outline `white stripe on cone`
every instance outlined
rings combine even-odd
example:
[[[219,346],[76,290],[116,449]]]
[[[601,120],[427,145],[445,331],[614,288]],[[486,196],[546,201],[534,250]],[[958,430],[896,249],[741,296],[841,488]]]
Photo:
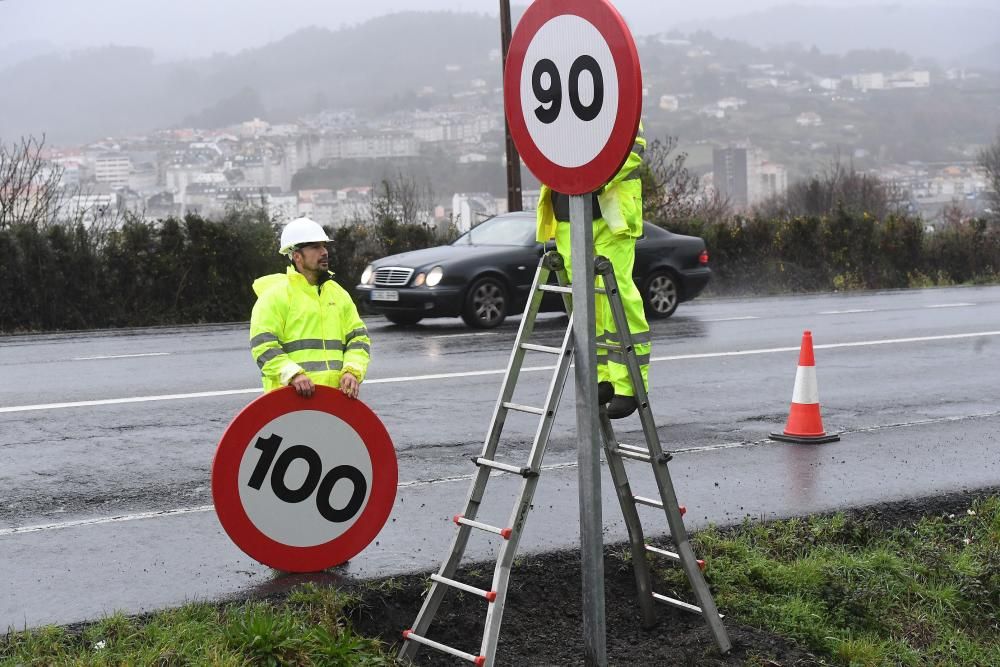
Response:
[[[815,366],[798,366],[794,386],[792,402],[800,404],[819,404],[818,387]]]

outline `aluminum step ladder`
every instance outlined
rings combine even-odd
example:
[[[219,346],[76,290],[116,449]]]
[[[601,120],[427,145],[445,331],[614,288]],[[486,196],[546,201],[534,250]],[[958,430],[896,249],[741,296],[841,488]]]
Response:
[[[553,251],[542,257],[531,288],[531,297],[523,315],[481,455],[472,460],[479,467],[470,489],[464,512],[453,519],[458,526],[448,556],[437,573],[430,576],[431,584],[412,628],[403,631],[402,659],[412,660],[422,644],[483,667],[494,665],[511,568],[539,478],[544,453],[571,365],[573,354],[573,318],[571,292],[561,256]],[[599,345],[604,349],[624,353],[639,403],[639,412],[647,442],[646,449],[618,443],[605,410],[601,408],[602,437],[609,466],[629,533],[643,622],[647,628],[655,624],[654,601],[660,601],[704,615],[722,653],[729,651],[731,645],[701,570],[705,563],[694,558],[667,468],[669,457],[661,448],[611,265],[607,258],[596,259],[596,274],[603,277],[605,288],[595,291],[607,294],[621,339],[621,345]],[[448,588],[483,597],[487,604],[484,632],[478,653],[471,653],[428,639],[427,632]],[[495,534],[502,539],[490,591],[459,582],[454,578],[473,530]],[[526,353],[530,351],[559,357],[541,408],[511,402]],[[496,472],[519,475],[524,479],[506,526],[495,526],[475,521],[490,477]],[[540,417],[526,466],[517,466],[495,460],[506,417],[512,411],[533,414]],[[656,554],[681,564],[694,590],[697,606],[653,592],[647,554]],[[543,297],[548,293],[561,293],[569,319],[560,347],[529,344]],[[636,505],[648,505],[664,509],[678,553],[646,545]],[[650,462],[660,491],[659,501],[632,495],[624,463],[625,458]],[[557,276],[558,284],[548,284],[553,273]]]

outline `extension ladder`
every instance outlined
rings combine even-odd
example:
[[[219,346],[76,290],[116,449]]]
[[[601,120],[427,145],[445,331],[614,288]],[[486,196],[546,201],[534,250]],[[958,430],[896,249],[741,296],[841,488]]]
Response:
[[[404,631],[400,658],[412,660],[422,644],[481,666],[494,665],[511,568],[539,478],[543,457],[572,361],[573,353],[573,318],[571,293],[562,259],[555,251],[543,256],[531,287],[531,296],[521,322],[481,455],[472,459],[478,468],[471,487],[464,512],[453,519],[458,526],[448,556],[437,573],[430,576],[431,584],[412,628]],[[667,466],[671,456],[662,451],[611,263],[605,257],[595,259],[595,274],[602,277],[604,288],[594,291],[607,294],[620,340],[619,344],[598,343],[599,348],[624,355],[639,407],[639,414],[646,441],[646,448],[619,443],[603,405],[600,410],[600,421],[606,458],[628,530],[644,628],[656,625],[654,606],[656,600],[703,615],[722,653],[732,647],[702,572],[705,562],[697,560],[689,542]],[[448,589],[455,589],[484,598],[488,604],[483,638],[478,653],[470,653],[427,638],[427,632]],[[484,531],[502,537],[491,589],[483,590],[454,579],[473,530]],[[559,357],[542,408],[511,402],[525,355],[530,351]],[[521,467],[495,460],[505,420],[511,411],[533,414],[540,417],[527,464]],[[506,527],[494,526],[476,520],[490,477],[496,471],[522,476],[520,491]],[[529,344],[544,295],[553,292],[562,294],[569,319],[560,347]],[[653,554],[681,564],[693,591],[697,605],[654,593],[647,554]],[[677,553],[646,545],[638,512],[639,505],[663,509]],[[660,499],[632,495],[624,459],[651,463]],[[548,284],[551,274],[556,273],[558,284]]]

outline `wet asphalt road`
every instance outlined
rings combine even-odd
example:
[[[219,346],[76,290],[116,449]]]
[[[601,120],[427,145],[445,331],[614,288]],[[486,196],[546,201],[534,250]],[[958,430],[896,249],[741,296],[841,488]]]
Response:
[[[682,305],[673,318],[653,324],[652,402],[665,449],[680,450],[670,468],[691,528],[739,521],[745,516],[781,516],[1000,484],[1000,388],[1000,286],[738,300],[702,300]],[[0,602],[0,626],[79,621],[118,609],[138,611],[247,591],[285,587],[302,577],[279,577],[245,557],[222,532],[211,508],[208,471],[216,444],[230,419],[257,394],[257,374],[246,347],[245,325],[0,338],[0,567],[7,574]],[[373,317],[374,360],[361,397],[382,417],[398,449],[401,483],[393,515],[378,541],[336,576],[373,576],[438,567],[467,491],[471,456],[479,452],[516,329],[516,317],[494,332],[471,332],[457,320],[435,320],[404,330]],[[546,459],[547,466],[521,546],[528,552],[568,546],[578,542],[573,393],[568,387]],[[840,443],[809,447],[773,443],[765,439],[787,416],[802,330],[814,331],[821,402],[826,429],[846,432]],[[538,405],[550,376],[550,356],[529,357],[516,402]],[[510,417],[505,432],[506,460],[522,464],[534,433],[534,417]],[[504,477],[492,481],[483,520],[505,525],[516,480]],[[605,479],[604,514],[608,541],[625,537],[613,493]],[[566,320],[549,314],[540,323],[536,342],[556,344]],[[626,443],[641,438],[637,418],[618,423],[619,435]],[[470,558],[491,558],[495,544],[485,537],[470,546]],[[644,515],[649,533],[663,533],[666,523],[650,511]],[[639,467],[632,476],[639,493],[651,486]]]

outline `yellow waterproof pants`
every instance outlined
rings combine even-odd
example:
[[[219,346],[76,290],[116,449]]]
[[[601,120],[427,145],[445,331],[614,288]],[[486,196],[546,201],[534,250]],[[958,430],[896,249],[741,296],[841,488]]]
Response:
[[[647,393],[649,389],[648,371],[651,353],[651,334],[645,315],[641,295],[632,278],[636,238],[613,235],[603,220],[594,220],[594,255],[607,257],[612,265]],[[635,392],[629,379],[623,353],[597,349],[597,381],[611,381],[616,395],[634,396]],[[621,343],[606,295],[598,294],[595,299],[596,341],[613,345]],[[572,279],[570,222],[559,222],[556,231],[556,248],[564,260],[568,276]],[[603,287],[601,277],[596,277],[596,287]]]

